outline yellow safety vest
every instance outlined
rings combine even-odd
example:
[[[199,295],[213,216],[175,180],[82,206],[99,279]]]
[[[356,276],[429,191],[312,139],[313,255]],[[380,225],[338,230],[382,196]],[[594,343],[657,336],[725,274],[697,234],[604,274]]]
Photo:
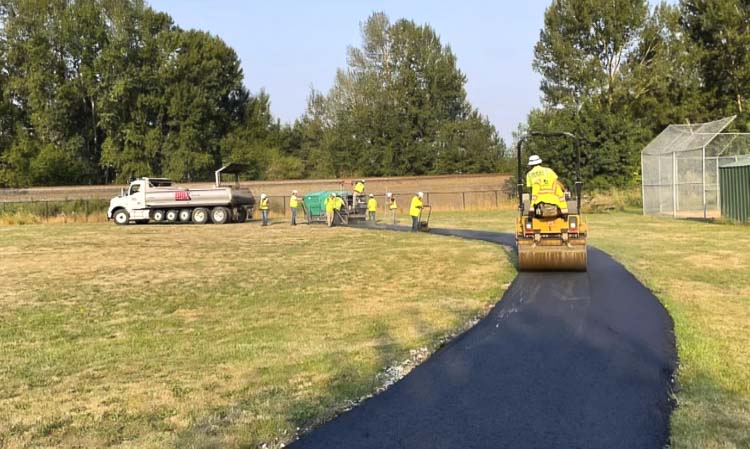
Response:
[[[290,208],[297,208],[298,206],[299,201],[297,196],[296,195],[292,195],[290,198],[289,204]]]
[[[268,210],[269,208],[269,199],[267,198],[261,200],[260,207],[261,210]]]
[[[414,217],[418,217],[420,215],[421,209],[423,205],[422,201],[418,196],[414,196],[411,201],[410,210],[410,216]]]
[[[564,198],[564,191],[561,183],[560,183],[556,174],[552,169],[540,166],[536,166],[527,174],[526,181],[527,187],[531,189],[531,205],[534,206],[540,203],[552,204],[557,206],[564,210],[567,210],[567,204]]]
[[[340,197],[336,197],[334,206],[336,210],[340,210],[344,205],[344,202],[342,198]]]
[[[390,202],[389,207],[390,210],[394,210],[398,208],[397,204],[395,200],[394,200]]]
[[[329,197],[325,199],[324,203],[326,211],[327,212],[333,212],[335,208],[336,200],[335,198]]]
[[[354,191],[358,193],[362,193],[363,192],[365,187],[364,185],[365,184],[360,181],[355,184]]]
[[[367,204],[368,212],[376,212],[377,210],[377,200],[374,198],[370,198]]]

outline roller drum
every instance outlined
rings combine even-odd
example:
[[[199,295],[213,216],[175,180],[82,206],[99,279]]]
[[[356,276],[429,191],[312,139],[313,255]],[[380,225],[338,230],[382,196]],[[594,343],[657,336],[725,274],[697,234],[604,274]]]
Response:
[[[519,267],[520,271],[587,271],[587,253],[585,245],[579,245],[569,246],[565,245],[557,246],[549,246],[519,245],[518,249]]]

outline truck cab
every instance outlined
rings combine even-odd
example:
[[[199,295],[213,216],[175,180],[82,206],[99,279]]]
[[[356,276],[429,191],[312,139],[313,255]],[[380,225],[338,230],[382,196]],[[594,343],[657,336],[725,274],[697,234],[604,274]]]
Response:
[[[150,212],[146,204],[146,192],[148,188],[169,187],[173,184],[169,179],[161,178],[138,178],[130,183],[128,189],[121,191],[120,195],[111,199],[107,215],[108,219],[113,219],[120,224],[122,220],[148,220]],[[124,214],[116,215],[117,210],[125,210],[127,213],[127,218]]]

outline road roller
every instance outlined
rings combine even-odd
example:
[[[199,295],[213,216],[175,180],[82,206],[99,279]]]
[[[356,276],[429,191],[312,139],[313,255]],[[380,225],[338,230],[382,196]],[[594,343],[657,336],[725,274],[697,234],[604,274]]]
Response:
[[[550,133],[530,132],[520,138],[517,146],[518,168],[518,189],[519,213],[516,224],[516,235],[519,269],[523,271],[587,271],[587,252],[586,239],[588,230],[586,221],[581,212],[581,192],[583,183],[580,176],[580,141],[574,134],[566,132],[556,132]],[[575,198],[571,199],[570,192],[560,187],[561,194],[565,196],[557,204],[548,204],[541,202],[532,203],[530,191],[526,192],[525,176],[522,170],[522,147],[530,138],[562,138],[572,140],[576,153]]]

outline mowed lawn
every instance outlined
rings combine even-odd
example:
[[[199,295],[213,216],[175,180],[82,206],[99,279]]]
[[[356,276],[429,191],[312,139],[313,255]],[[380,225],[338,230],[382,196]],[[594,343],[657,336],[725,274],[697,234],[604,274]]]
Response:
[[[723,449],[750,448],[750,226],[745,226],[645,217],[636,213],[589,214],[590,242],[619,260],[660,299],[674,319],[679,359],[677,408],[672,417],[672,447],[676,449]],[[433,226],[471,228],[513,232],[515,212],[473,212],[465,214],[451,213],[436,213],[433,217]]]
[[[435,348],[442,337],[457,331],[499,299],[516,272],[502,248],[489,244],[428,235],[278,224],[263,229],[256,223],[217,226],[159,225],[121,227],[101,224],[0,226],[0,380],[0,448],[50,447],[225,448],[276,446],[288,441],[299,430],[328,419],[385,383],[384,368],[408,360],[413,349]]]

